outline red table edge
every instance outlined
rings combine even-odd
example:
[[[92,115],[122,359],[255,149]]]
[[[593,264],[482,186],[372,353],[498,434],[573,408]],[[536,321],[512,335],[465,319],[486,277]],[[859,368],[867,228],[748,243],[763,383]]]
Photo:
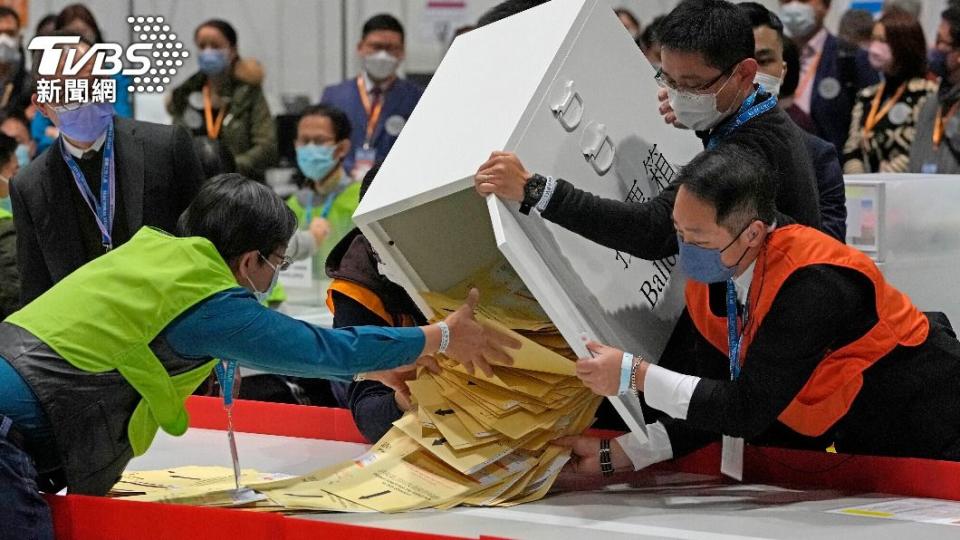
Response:
[[[63,540],[91,540],[103,538],[221,538],[233,540],[244,537],[295,540],[338,534],[349,538],[372,539],[384,538],[438,540],[457,537],[376,528],[358,525],[301,519],[279,515],[212,508],[137,502],[106,498],[69,495],[46,497],[53,511],[57,538]],[[745,451],[744,481],[748,482],[856,492],[879,492],[905,496],[960,500],[960,463],[924,459],[857,456],[763,447],[748,445]],[[233,417],[236,431],[250,433],[365,443],[348,410],[236,400]],[[654,470],[718,475],[720,466],[720,446],[714,444],[689,455],[653,466]],[[187,401],[191,427],[223,430],[226,426],[226,418],[219,398],[191,397]],[[618,432],[590,430],[590,436],[617,437]],[[163,524],[145,529],[143,524]],[[483,540],[495,537],[477,535]]]

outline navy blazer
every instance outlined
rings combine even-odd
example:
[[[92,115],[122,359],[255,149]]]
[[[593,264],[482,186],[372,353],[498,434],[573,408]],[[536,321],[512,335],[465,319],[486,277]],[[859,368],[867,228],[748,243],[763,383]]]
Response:
[[[396,140],[398,133],[392,134],[385,129],[387,121],[398,122],[390,118],[399,116],[405,123],[416,106],[423,91],[421,87],[407,80],[398,78],[385,93],[383,107],[372,138],[372,145],[376,150],[378,162],[383,160]],[[367,122],[367,115],[361,100],[356,77],[325,87],[321,99],[321,103],[336,107],[346,112],[351,124],[351,149],[344,161],[344,170],[351,171],[354,165],[356,149],[363,147],[366,138]]]
[[[843,175],[837,152],[834,146],[827,141],[809,133],[803,132],[805,136],[805,143],[813,165],[819,193],[818,197],[821,220],[821,230],[845,244],[847,210],[845,202],[845,187]]]
[[[824,45],[823,52],[811,90],[811,116],[816,126],[818,135],[834,145],[838,155],[842,155],[844,144],[848,136],[855,96],[861,89],[879,82],[879,74],[870,67],[867,53],[861,49],[844,47],[834,35],[828,34]],[[833,79],[839,83],[839,92],[832,96],[830,91],[824,95],[823,89],[837,89],[836,85],[822,83],[827,79]]]

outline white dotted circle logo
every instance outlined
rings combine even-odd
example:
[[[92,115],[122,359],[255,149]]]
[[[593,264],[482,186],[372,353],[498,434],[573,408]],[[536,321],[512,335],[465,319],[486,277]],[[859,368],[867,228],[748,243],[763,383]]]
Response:
[[[162,93],[178,70],[183,64],[183,59],[189,57],[189,52],[184,49],[184,44],[178,40],[177,34],[173,32],[162,16],[129,16],[126,21],[132,28],[135,39],[134,43],[144,43],[151,44],[153,49],[150,55],[151,63],[146,73],[132,78],[132,83],[127,88],[129,92],[152,93]]]

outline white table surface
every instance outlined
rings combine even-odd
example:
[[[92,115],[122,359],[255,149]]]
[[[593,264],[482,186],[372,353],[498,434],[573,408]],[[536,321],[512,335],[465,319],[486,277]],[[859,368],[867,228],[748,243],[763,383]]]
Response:
[[[511,508],[459,508],[448,512],[428,511],[399,514],[325,514],[299,517],[393,529],[473,537],[483,534],[503,537],[554,540],[649,538],[724,540],[740,538],[879,540],[891,539],[928,540],[960,538],[960,527],[916,523],[824,513],[829,510],[884,500],[883,496],[866,494],[853,495],[827,491],[802,491],[787,495],[751,488],[746,492],[732,493],[709,476],[659,474],[658,481],[677,483],[671,487],[614,487],[601,491],[573,492],[551,495],[542,501]],[[237,438],[241,466],[265,472],[300,474],[362,454],[369,446],[354,443],[238,433]],[[160,432],[148,453],[130,462],[128,470],[144,470],[187,465],[231,466],[225,431],[193,429],[177,439]],[[721,501],[704,496],[733,495],[752,497],[747,501]]]

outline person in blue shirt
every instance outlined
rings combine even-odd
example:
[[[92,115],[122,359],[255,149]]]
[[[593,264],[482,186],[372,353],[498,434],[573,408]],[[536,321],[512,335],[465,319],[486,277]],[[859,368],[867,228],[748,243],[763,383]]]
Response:
[[[358,76],[327,87],[323,91],[320,103],[331,105],[347,113],[352,129],[350,138],[352,150],[344,160],[344,167],[356,181],[360,181],[368,170],[375,164],[384,160],[418,102],[423,89],[411,82],[398,77],[397,70],[405,55],[404,30],[400,22],[392,15],[380,14],[370,18],[363,26],[362,37],[357,46],[362,68]]]
[[[145,452],[158,428],[177,436],[188,428],[184,400],[208,375],[217,359],[230,360],[244,367],[286,375],[351,380],[358,371],[375,380],[415,362],[436,369],[430,355],[444,352],[468,368],[491,373],[490,363],[511,363],[505,349],[520,347],[511,338],[486,330],[472,317],[479,293],[473,289],[465,305],[439,324],[408,328],[362,327],[323,329],[270,310],[259,302],[277,282],[277,274],[289,263],[283,255],[297,221],[284,202],[267,187],[234,173],[210,179],[179,220],[180,238],[146,227],[127,243],[84,266],[0,324],[0,501],[0,521],[11,538],[52,538],[51,514],[38,490],[56,492],[66,485],[71,493],[104,495],[119,477],[131,457]]]

